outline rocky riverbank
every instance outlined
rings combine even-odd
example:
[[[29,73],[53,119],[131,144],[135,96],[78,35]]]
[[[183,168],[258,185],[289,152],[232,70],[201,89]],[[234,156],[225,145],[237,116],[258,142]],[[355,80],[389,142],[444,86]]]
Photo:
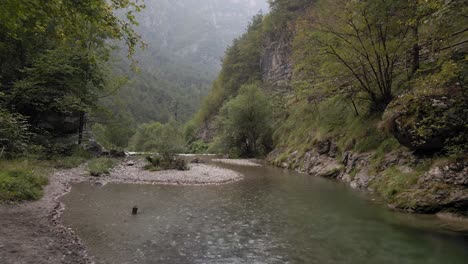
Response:
[[[436,161],[416,156],[410,152],[402,151],[379,156],[374,153],[356,153],[349,151],[339,154],[335,145],[330,141],[324,141],[316,144],[314,148],[304,153],[297,151],[289,151],[285,149],[277,149],[270,154],[267,159],[271,164],[316,176],[330,178],[345,182],[354,188],[366,189],[371,192],[375,192],[383,196],[389,207],[410,212],[444,215],[448,213],[468,217],[468,160],[464,158],[451,160],[443,159]]]
[[[85,165],[73,169],[58,171],[49,177],[49,185],[45,187],[43,197],[38,201],[19,204],[0,204],[0,263],[11,264],[33,263],[38,264],[66,263],[70,264],[93,263],[93,258],[88,254],[85,246],[72,230],[62,225],[60,221],[60,217],[64,209],[64,205],[58,199],[70,191],[72,184],[87,181],[95,182],[96,184],[119,183],[154,184],[182,184],[191,185],[224,184],[242,179],[242,175],[230,170],[203,164],[192,164],[189,171],[171,171],[151,172],[143,170],[144,162],[138,158],[137,160],[126,160],[112,170],[110,175],[97,178],[89,176]]]

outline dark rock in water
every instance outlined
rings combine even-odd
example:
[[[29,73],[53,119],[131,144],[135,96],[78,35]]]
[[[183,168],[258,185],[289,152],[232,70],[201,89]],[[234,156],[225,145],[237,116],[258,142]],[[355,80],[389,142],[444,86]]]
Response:
[[[418,96],[411,94],[407,94],[397,98],[388,106],[384,116],[388,128],[399,142],[403,145],[415,151],[428,151],[432,152],[457,149],[462,151],[468,149],[468,129],[466,125],[468,118],[468,106],[463,97],[454,95],[450,97],[446,96],[436,95]]]
[[[121,150],[110,150],[109,152],[109,156],[116,158],[120,158],[128,156],[127,155],[127,153],[125,151]]]
[[[197,158],[192,159],[191,162],[192,163],[197,164],[201,163],[205,163],[205,161],[204,160],[197,157]]]

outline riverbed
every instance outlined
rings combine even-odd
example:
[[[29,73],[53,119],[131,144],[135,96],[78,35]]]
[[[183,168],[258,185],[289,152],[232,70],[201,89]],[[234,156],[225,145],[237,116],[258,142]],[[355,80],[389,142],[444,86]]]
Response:
[[[248,166],[219,163],[217,165],[244,174],[242,180],[222,185],[193,186],[116,184],[112,183],[100,186],[87,182],[75,184],[70,193],[62,198],[66,208],[61,220],[66,226],[72,228],[84,242],[97,263],[357,263],[468,263],[468,233],[454,232],[452,227],[434,216],[412,215],[389,210],[376,197],[331,180],[299,174],[263,164],[259,166]],[[133,205],[138,205],[139,215],[130,215]]]

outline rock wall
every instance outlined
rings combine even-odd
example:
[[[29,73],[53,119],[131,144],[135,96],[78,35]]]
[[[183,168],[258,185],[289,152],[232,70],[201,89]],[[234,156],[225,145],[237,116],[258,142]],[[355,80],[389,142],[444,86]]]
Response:
[[[214,120],[213,120],[209,119],[211,120],[204,121],[200,127],[198,129],[196,134],[196,138],[205,142],[212,142],[215,135],[215,129]]]
[[[292,48],[291,40],[288,38],[281,38],[278,40],[266,39],[264,42],[263,52],[261,62],[262,78],[265,83],[277,89],[282,89],[289,90],[291,87],[291,82],[293,71]]]

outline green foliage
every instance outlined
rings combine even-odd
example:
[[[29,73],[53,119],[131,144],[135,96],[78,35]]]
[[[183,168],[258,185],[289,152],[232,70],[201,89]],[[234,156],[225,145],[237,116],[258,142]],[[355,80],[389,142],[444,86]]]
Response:
[[[271,148],[271,107],[268,97],[262,92],[257,84],[251,84],[242,86],[237,96],[224,104],[217,119],[217,126],[219,138],[214,148],[218,147],[221,152],[229,153],[234,156],[251,157],[266,155]]]
[[[60,47],[56,49],[46,51],[35,58],[30,68],[25,68],[23,71],[25,78],[16,82],[10,93],[11,103],[14,103],[17,109],[30,115],[39,116],[39,114],[48,112],[61,113],[88,112],[97,102],[97,95],[99,91],[104,89],[105,76],[98,64],[96,64],[96,58],[90,59],[90,55],[88,51],[80,49],[65,47]],[[34,113],[28,112],[34,109]]]
[[[31,200],[35,200],[39,199],[42,195],[42,187],[47,184],[47,178],[33,176],[30,172],[24,171],[10,171],[8,172],[0,172],[0,201],[14,201]]]
[[[164,156],[171,156],[175,154],[180,153],[184,151],[184,145],[183,135],[181,131],[175,122],[171,122],[166,124],[156,123],[145,124],[139,127],[135,135],[131,138],[130,148],[135,151],[152,152],[157,152]]]
[[[3,109],[0,104],[0,158],[5,157],[3,156],[10,157],[14,156],[17,154],[25,152],[27,150],[29,141],[31,136],[30,132],[28,130],[29,126],[26,120],[21,114],[11,113]]]
[[[103,158],[98,158],[91,160],[88,164],[88,170],[91,176],[96,176],[96,177],[110,174],[110,171],[118,164],[118,160],[117,160],[113,158],[101,157]]]
[[[196,141],[191,142],[188,147],[189,153],[200,154],[207,153],[209,148],[210,148],[210,144],[204,142],[200,140],[196,140]]]
[[[380,177],[378,177],[371,182],[370,186],[374,189],[380,194],[387,200],[392,203],[396,201],[398,194],[408,190],[412,186],[417,183],[418,178],[425,172],[429,169],[431,163],[430,159],[426,161],[417,165],[413,168],[408,168],[409,172],[403,172],[401,168],[395,167],[391,167],[384,171]]]
[[[263,25],[263,29],[270,37],[277,38],[282,35],[287,35],[291,34],[292,30],[289,30],[293,23],[296,18],[312,4],[312,1],[308,0],[270,0],[270,14],[266,15]]]
[[[2,123],[9,123],[10,135],[9,149],[14,145],[22,147],[7,151],[24,152],[25,136],[24,129],[28,128],[28,132],[35,134],[34,143],[47,145],[46,139],[51,132],[43,128],[48,116],[75,116],[79,113],[88,112],[97,105],[98,99],[106,89],[111,78],[106,69],[106,63],[109,59],[109,52],[112,48],[109,40],[122,40],[128,48],[129,54],[133,53],[136,45],[142,42],[132,27],[136,24],[134,13],[140,11],[144,6],[137,1],[129,0],[113,0],[109,1],[99,0],[74,1],[70,0],[61,1],[57,0],[47,1],[36,0],[24,1],[6,0],[0,2],[0,64],[0,84]],[[25,126],[24,120],[28,121],[29,127]],[[6,108],[11,117],[4,113]],[[122,16],[116,15],[118,10]],[[16,122],[16,127],[11,126]]]
[[[372,102],[372,107],[377,111],[383,111],[392,98],[397,74],[403,73],[405,69],[403,63],[405,51],[409,49],[412,43],[407,36],[410,27],[407,22],[409,14],[400,11],[410,9],[408,1],[345,1],[331,1],[323,0],[318,3],[307,16],[298,23],[298,33],[295,42],[295,54],[299,61],[295,70],[299,72],[307,72],[312,67],[316,68],[314,78],[301,80],[307,84],[316,86],[326,95],[336,93],[340,93],[354,99],[364,97]]]

